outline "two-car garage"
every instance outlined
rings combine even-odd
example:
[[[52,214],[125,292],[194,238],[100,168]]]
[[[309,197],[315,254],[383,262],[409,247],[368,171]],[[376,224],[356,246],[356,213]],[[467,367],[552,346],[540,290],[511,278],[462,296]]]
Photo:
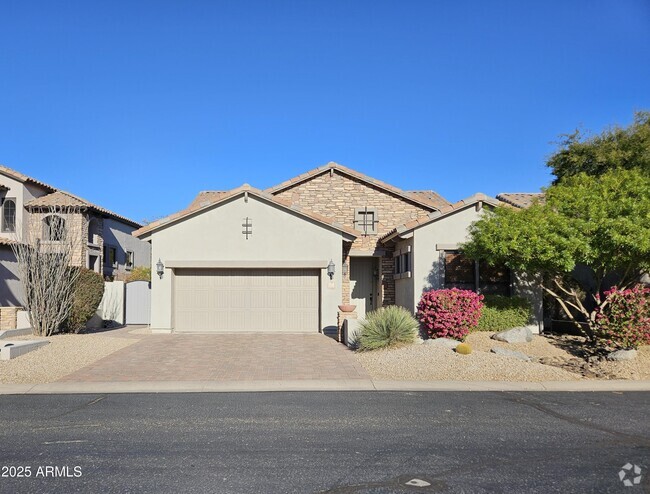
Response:
[[[274,332],[317,332],[319,328],[319,270],[309,269],[221,269],[176,269],[174,280],[174,326],[176,331],[205,332],[257,331]]]
[[[200,202],[196,206],[145,226],[135,235],[152,243],[152,271],[156,274],[151,281],[151,327],[156,332],[177,332],[192,333],[237,332],[309,333],[337,331],[337,306],[341,304],[343,287],[341,255],[344,242],[351,243],[356,237],[355,231],[324,217],[316,216],[278,201],[272,196],[246,185],[210,201]]]

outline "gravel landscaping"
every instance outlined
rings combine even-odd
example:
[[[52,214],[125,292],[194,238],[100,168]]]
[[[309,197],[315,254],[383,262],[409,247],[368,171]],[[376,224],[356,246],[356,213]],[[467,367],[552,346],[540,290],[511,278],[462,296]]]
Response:
[[[11,340],[40,339],[49,339],[50,344],[12,360],[0,361],[0,383],[6,384],[11,383],[21,384],[30,383],[36,384],[53,382],[137,341],[137,338],[122,338],[97,334],[64,334],[43,338],[33,336],[16,338]]]
[[[486,381],[522,381],[533,382],[578,380],[586,378],[607,379],[626,379],[643,380],[650,379],[650,347],[641,347],[636,358],[630,361],[612,362],[600,357],[587,360],[577,357],[569,351],[573,342],[566,338],[534,335],[532,342],[509,344],[491,339],[492,332],[477,332],[469,334],[466,340],[474,351],[469,355],[459,355],[450,349],[430,344],[411,345],[393,349],[367,352],[355,352],[355,356],[373,379],[418,381],[441,380]],[[531,363],[512,357],[491,353],[491,349],[496,347],[523,353],[531,358]]]

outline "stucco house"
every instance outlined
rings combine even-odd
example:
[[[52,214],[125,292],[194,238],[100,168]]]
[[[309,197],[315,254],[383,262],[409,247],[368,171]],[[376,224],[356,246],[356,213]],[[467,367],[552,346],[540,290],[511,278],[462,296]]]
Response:
[[[413,311],[423,290],[453,286],[477,289],[485,293],[522,294],[535,302],[537,316],[541,322],[541,298],[532,283],[505,270],[477,265],[458,252],[458,245],[465,240],[468,226],[487,209],[504,203],[479,193],[453,205],[431,190],[405,191],[335,163],[329,163],[266,190],[260,190],[246,184],[232,191],[204,191],[184,210],[150,224],[134,232],[135,236],[152,245],[152,278],[151,326],[156,331],[194,332],[249,331],[337,333],[344,317],[361,317],[377,307],[399,304]],[[354,314],[342,312],[340,306],[355,305]]]
[[[42,240],[48,240],[48,226],[51,221],[64,221],[76,240],[72,264],[89,268],[107,277],[125,277],[135,266],[150,266],[150,244],[139,240],[130,234],[142,226],[138,223],[83,199],[4,166],[0,166],[0,307],[22,306],[22,289],[16,259],[11,248],[12,242],[21,241],[31,231],[33,236]]]

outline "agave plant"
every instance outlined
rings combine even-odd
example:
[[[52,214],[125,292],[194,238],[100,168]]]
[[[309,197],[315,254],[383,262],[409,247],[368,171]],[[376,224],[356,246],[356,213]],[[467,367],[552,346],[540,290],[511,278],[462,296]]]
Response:
[[[414,341],[418,333],[419,324],[409,311],[402,307],[394,306],[388,306],[368,313],[365,320],[360,321],[360,335],[358,339],[358,348],[362,351],[372,350],[384,348],[411,343]]]

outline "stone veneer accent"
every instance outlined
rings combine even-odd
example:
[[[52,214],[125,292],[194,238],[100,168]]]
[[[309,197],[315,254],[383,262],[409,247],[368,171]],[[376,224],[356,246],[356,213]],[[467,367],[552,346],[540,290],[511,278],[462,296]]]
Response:
[[[0,330],[15,329],[17,328],[17,312],[23,308],[21,307],[0,307]]]
[[[339,310],[337,313],[337,342],[343,342],[343,326],[346,319],[357,319],[359,315],[355,312],[343,312]]]
[[[349,255],[350,250],[368,253],[383,252],[381,263],[382,279],[380,296],[383,306],[395,304],[395,285],[393,277],[393,254],[377,241],[381,236],[397,226],[419,218],[425,218],[434,209],[407,200],[373,185],[347,175],[337,170],[327,171],[284,189],[275,194],[279,198],[318,214],[331,218],[347,227],[354,229],[354,208],[376,208],[378,217],[377,234],[371,235],[360,234],[353,244],[344,243],[342,257],[343,272],[342,304],[350,304]]]
[[[76,266],[87,267],[88,257],[88,253],[91,249],[88,244],[89,242],[88,227],[91,219],[97,221],[98,249],[92,248],[92,253],[99,256],[100,275],[103,264],[103,218],[80,211],[64,214],[60,214],[65,220],[73,239],[74,249],[72,254],[71,265]],[[30,213],[30,222],[33,238],[43,239],[43,222],[46,216],[53,214],[48,211]]]

